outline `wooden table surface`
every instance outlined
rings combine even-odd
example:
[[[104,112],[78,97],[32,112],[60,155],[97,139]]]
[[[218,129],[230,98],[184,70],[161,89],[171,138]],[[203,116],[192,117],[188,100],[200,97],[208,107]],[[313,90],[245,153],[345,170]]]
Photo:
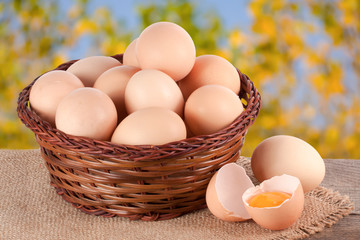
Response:
[[[314,235],[306,239],[332,239],[341,240],[360,239],[360,160],[338,159],[325,159],[326,169],[326,175],[321,185],[328,188],[335,190],[344,195],[348,195],[355,206],[352,213],[342,219],[330,228],[326,228],[321,232]]]

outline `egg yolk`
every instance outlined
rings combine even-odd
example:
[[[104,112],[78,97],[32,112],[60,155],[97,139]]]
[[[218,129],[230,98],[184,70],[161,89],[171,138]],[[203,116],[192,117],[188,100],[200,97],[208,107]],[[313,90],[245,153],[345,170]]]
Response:
[[[281,204],[287,199],[290,199],[291,195],[291,194],[286,193],[282,192],[265,192],[251,198],[249,202],[249,206],[254,207],[260,208],[271,207],[279,206]]]

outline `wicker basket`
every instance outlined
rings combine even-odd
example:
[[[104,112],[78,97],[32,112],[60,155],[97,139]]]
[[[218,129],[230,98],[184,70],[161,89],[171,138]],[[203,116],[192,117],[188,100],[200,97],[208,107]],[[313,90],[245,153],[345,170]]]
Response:
[[[192,211],[206,207],[205,194],[208,183],[217,169],[226,164],[237,160],[244,142],[244,138],[250,125],[255,121],[260,109],[260,94],[246,75],[238,71],[241,81],[241,90],[239,96],[245,103],[243,112],[230,126],[212,135],[198,136],[159,146],[144,145],[140,146],[119,145],[104,141],[99,141],[83,137],[71,136],[51,127],[49,123],[44,121],[30,108],[29,99],[30,90],[36,79],[20,93],[18,100],[18,116],[27,127],[34,132],[35,137],[41,148],[41,153],[50,174],[51,184],[62,197],[76,207],[89,214],[108,216],[123,216],[131,219],[152,220],[159,220],[170,219]],[[65,70],[76,60],[61,65],[55,69]],[[122,54],[112,56],[122,62]]]

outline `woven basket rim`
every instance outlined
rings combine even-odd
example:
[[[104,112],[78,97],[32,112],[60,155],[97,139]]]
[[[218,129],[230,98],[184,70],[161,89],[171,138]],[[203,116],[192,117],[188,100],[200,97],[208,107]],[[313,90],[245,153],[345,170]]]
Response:
[[[67,151],[79,153],[89,154],[89,149],[83,152],[81,146],[93,148],[91,152],[94,154],[104,154],[112,150],[120,152],[125,151],[127,152],[143,150],[152,151],[168,151],[172,149],[176,149],[182,154],[186,153],[188,150],[192,152],[200,148],[199,142],[211,142],[218,137],[229,133],[230,132],[239,130],[242,127],[240,123],[249,116],[249,113],[253,113],[254,116],[249,126],[254,122],[259,112],[260,108],[261,97],[253,82],[249,79],[247,75],[243,74],[240,70],[236,68],[240,78],[241,84],[241,89],[238,97],[242,98],[240,94],[248,94],[247,105],[243,103],[244,109],[240,115],[228,126],[215,133],[207,135],[200,135],[187,138],[179,141],[175,141],[160,145],[134,145],[118,144],[108,141],[97,140],[87,137],[70,135],[52,127],[49,123],[42,119],[31,108],[29,101],[29,94],[33,85],[44,73],[35,78],[32,82],[21,91],[19,95],[17,108],[18,116],[25,126],[31,129],[37,137],[38,133],[47,132],[55,137],[72,145],[77,150],[66,149]],[[66,62],[51,70],[66,70],[70,65],[79,60],[79,59]],[[122,63],[123,54],[111,55],[121,63]],[[244,92],[244,82],[250,85],[251,91],[249,92]],[[34,128],[35,124],[37,126],[42,126],[38,129]],[[254,104],[248,104],[251,100]],[[30,118],[24,118],[25,114]],[[55,141],[50,144],[56,145]],[[63,148],[60,146],[56,146],[56,148]]]

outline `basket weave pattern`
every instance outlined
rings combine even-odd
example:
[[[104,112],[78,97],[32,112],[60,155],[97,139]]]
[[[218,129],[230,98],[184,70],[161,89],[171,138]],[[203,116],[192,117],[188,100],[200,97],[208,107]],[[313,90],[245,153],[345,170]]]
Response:
[[[205,196],[207,185],[216,170],[225,164],[236,161],[239,157],[240,150],[244,143],[244,138],[250,125],[255,121],[260,109],[260,94],[247,76],[238,71],[241,82],[241,90],[238,96],[245,101],[244,110],[238,118],[228,127],[214,134],[203,136],[197,136],[159,146],[144,145],[138,146],[120,145],[105,141],[100,141],[87,138],[69,135],[51,127],[49,123],[42,120],[31,108],[29,102],[29,93],[36,79],[19,94],[17,111],[20,119],[34,133],[50,175],[51,184],[62,197],[76,207],[87,213],[109,217],[118,216],[144,220],[161,220],[170,219],[192,211],[206,207]],[[73,60],[58,66],[56,70],[65,70],[77,60]],[[112,56],[122,62],[122,54]]]

